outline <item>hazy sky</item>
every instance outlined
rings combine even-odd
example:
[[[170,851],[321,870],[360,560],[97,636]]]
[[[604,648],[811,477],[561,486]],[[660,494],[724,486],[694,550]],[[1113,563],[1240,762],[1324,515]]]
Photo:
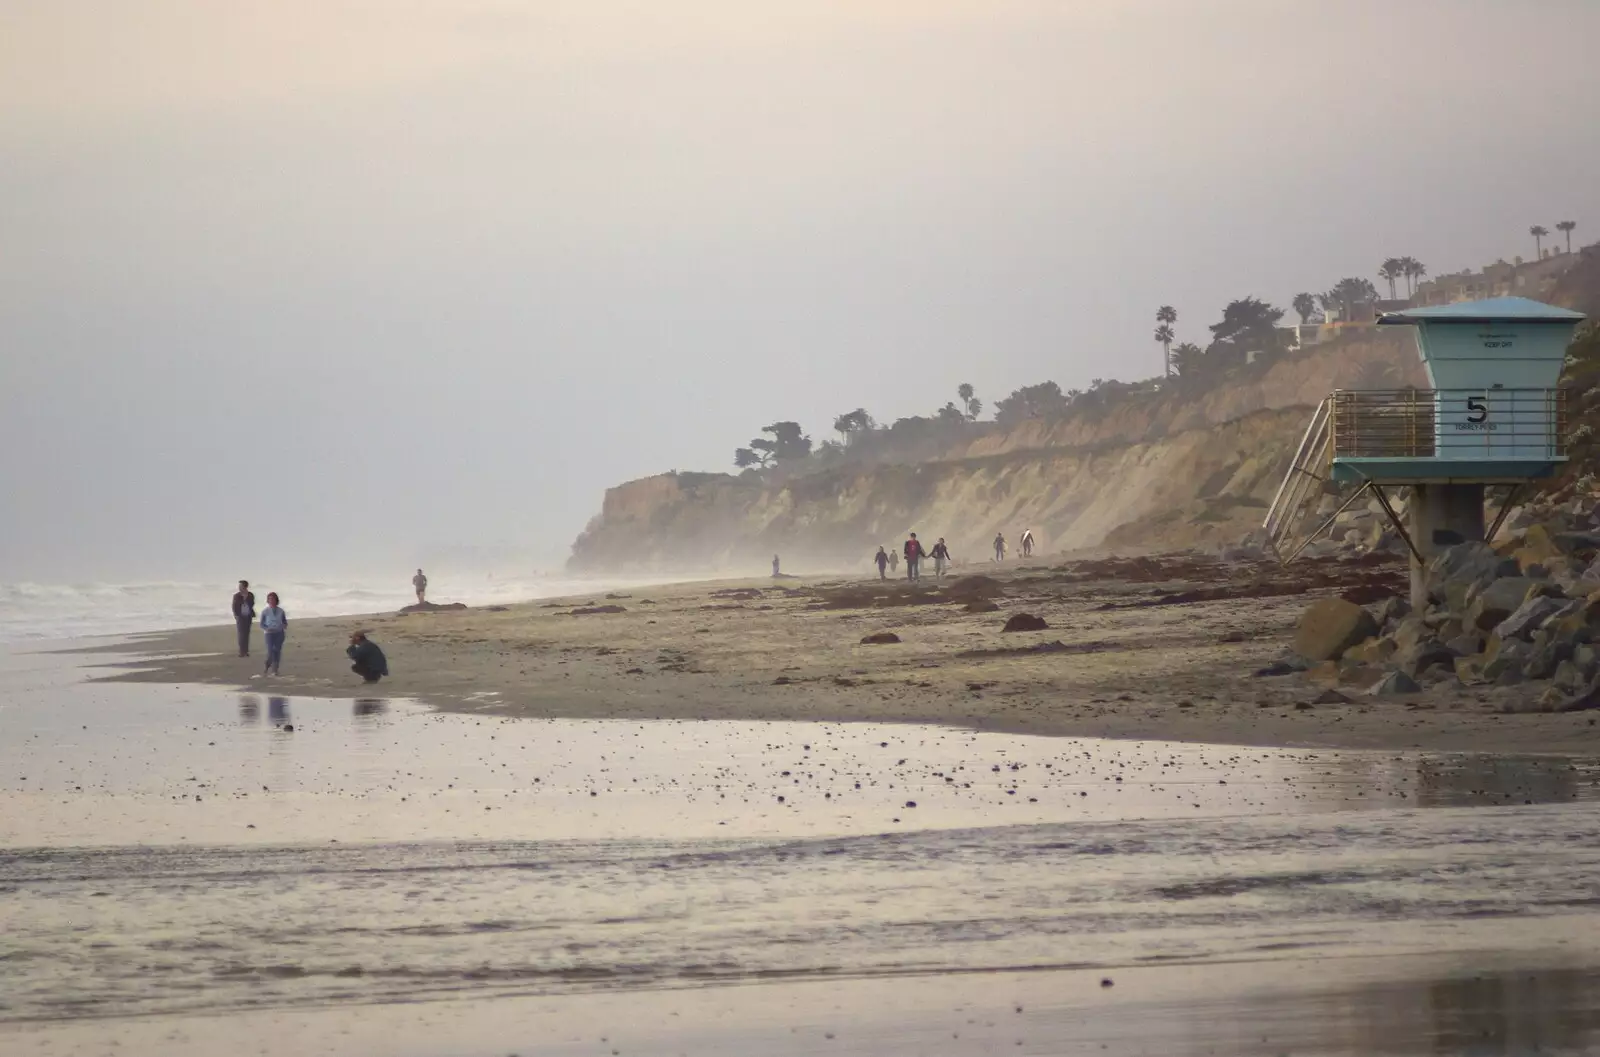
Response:
[[[1155,374],[1154,307],[1176,305],[1180,338],[1202,340],[1226,299],[1253,294],[1279,302],[1409,253],[1439,272],[1532,251],[1529,224],[1577,219],[1580,242],[1600,238],[1600,4],[1590,0],[1260,0],[753,0],[273,0],[0,0],[0,580],[195,575],[270,564],[280,575],[421,561],[437,543],[522,542],[553,566],[613,482],[673,468],[718,469],[767,421],[795,417],[822,440],[834,414],[863,404],[881,420],[934,410],[967,380],[989,401],[1024,383]]]

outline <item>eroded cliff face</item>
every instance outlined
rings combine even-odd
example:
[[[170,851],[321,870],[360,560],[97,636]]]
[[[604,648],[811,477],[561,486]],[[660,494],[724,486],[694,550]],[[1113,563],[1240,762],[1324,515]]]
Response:
[[[1367,332],[1368,337],[1283,360],[1197,397],[1152,397],[1060,422],[1032,421],[1013,426],[956,430],[944,454],[912,463],[844,464],[777,482],[725,474],[668,474],[629,482],[607,491],[602,510],[574,544],[571,566],[579,570],[761,572],[775,553],[793,571],[863,566],[880,544],[894,548],[913,530],[927,543],[944,536],[959,560],[986,560],[997,531],[1013,543],[1028,528],[1046,552],[1104,545],[1134,548],[1231,543],[1259,524],[1305,427],[1312,406],[1339,386],[1375,388],[1421,383],[1423,377],[1408,333]]]
[[[803,477],[777,488],[726,475],[664,475],[624,484],[608,491],[603,510],[574,545],[573,566],[580,569],[760,571],[775,552],[794,570],[864,564],[879,544],[894,547],[912,530],[929,543],[943,535],[959,559],[986,558],[996,531],[1013,541],[1028,527],[1046,550],[1124,543],[1136,546],[1232,541],[1258,524],[1305,425],[1305,409],[1260,412],[1210,429],[1192,430],[1152,442],[1087,449],[1029,449],[985,457],[861,469],[844,467]]]

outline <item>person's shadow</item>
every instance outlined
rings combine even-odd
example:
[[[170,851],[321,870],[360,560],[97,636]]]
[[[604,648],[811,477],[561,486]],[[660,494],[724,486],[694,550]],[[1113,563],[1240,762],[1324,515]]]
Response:
[[[253,695],[241,695],[239,701],[239,717],[241,725],[252,726],[258,722],[260,714],[260,699]]]

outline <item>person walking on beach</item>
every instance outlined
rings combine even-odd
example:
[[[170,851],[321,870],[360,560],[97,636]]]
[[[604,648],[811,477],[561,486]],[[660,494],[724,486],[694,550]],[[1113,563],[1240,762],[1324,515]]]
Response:
[[[908,580],[915,580],[920,579],[920,561],[924,554],[922,546],[918,540],[916,533],[912,531],[904,546],[904,555],[906,560],[908,575]]]
[[[889,563],[889,556],[884,547],[880,546],[873,560],[877,566],[880,576],[880,580],[886,579],[886,568]]]
[[[249,590],[248,580],[240,580],[238,590],[232,600],[232,612],[236,622],[239,657],[248,657],[250,636],[255,617],[255,597]]]
[[[267,607],[262,611],[260,622],[262,628],[266,650],[266,660],[262,674],[278,676],[288,622],[287,613],[279,606],[279,596],[274,591],[267,594]]]
[[[1003,534],[998,532],[994,540],[995,562],[1002,562],[1005,556],[1006,544]]]
[[[1034,538],[1030,528],[1025,530],[1020,539],[1020,543],[1022,550],[1022,555],[1025,559],[1031,557],[1034,545]]]
[[[888,557],[890,571],[898,575],[899,557],[899,551],[889,552]]]
[[[424,604],[428,580],[422,569],[418,567],[412,581],[415,592],[418,605]]]
[[[352,671],[361,676],[368,683],[377,683],[380,678],[389,674],[386,658],[377,644],[368,639],[364,631],[356,631],[350,635],[350,645],[347,649],[347,655],[353,662]]]
[[[934,560],[936,577],[943,577],[947,563],[952,559],[944,538],[940,537],[930,552]]]
[[[775,554],[772,560],[772,578],[779,578],[781,574],[780,571],[780,559],[779,555]]]

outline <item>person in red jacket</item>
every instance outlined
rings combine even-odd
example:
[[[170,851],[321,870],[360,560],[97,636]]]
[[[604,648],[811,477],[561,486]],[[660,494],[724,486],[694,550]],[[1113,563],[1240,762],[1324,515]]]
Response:
[[[915,580],[920,579],[920,561],[924,554],[923,548],[917,538],[916,532],[912,532],[903,547],[903,551],[907,566],[908,580]]]

